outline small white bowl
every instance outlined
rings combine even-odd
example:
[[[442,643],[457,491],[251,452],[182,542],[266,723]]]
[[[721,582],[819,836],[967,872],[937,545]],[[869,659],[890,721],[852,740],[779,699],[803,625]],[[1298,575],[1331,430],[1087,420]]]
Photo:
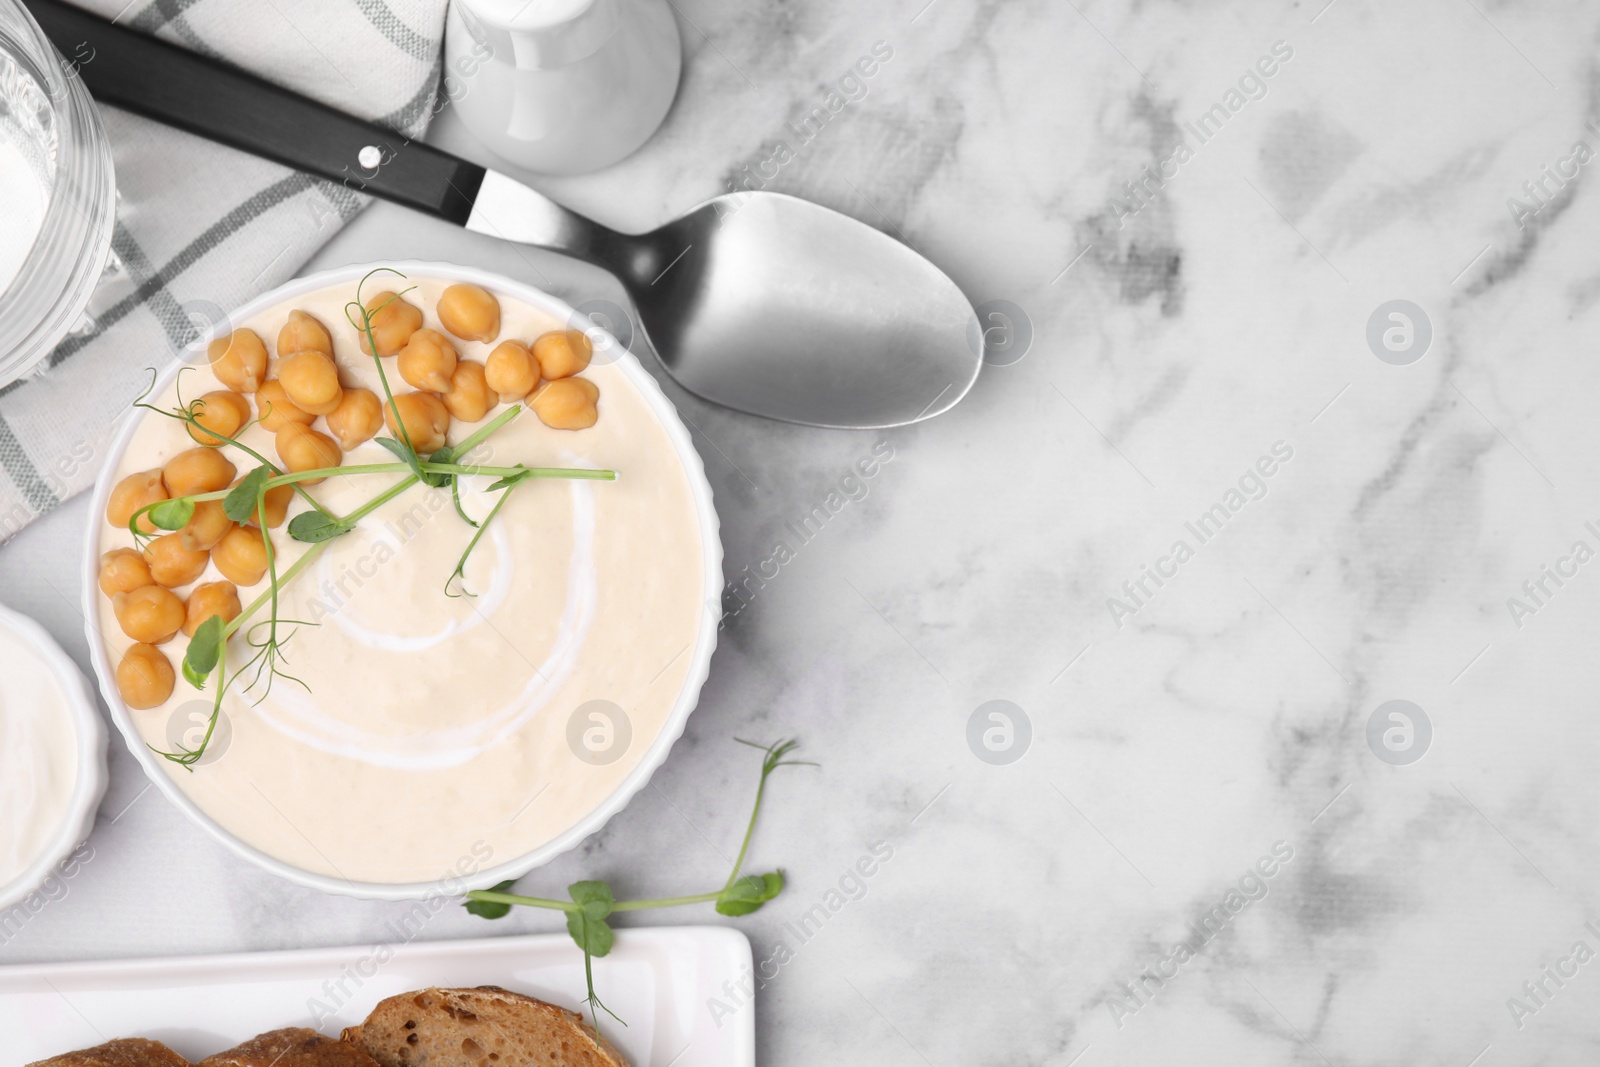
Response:
[[[115,476],[140,421],[129,417],[120,427],[92,493],[82,564],[83,607],[92,663],[112,718],[149,778],[176,806],[236,854],[292,882],[333,894],[380,900],[416,900],[490,886],[520,876],[567,851],[604,826],[648,781],[682,733],[707,676],[718,635],[718,620],[711,611],[702,611],[692,664],[668,718],[640,762],[607,798],[559,836],[525,855],[455,880],[403,883],[349,881],[298,868],[247,844],[203,812],[172,780],[161,757],[146,744],[116,686],[114,670],[92,620],[99,618],[98,585],[101,524]],[[492,272],[445,263],[402,261],[338,267],[293,280],[242,305],[197,339],[185,351],[202,359],[208,342],[228,331],[230,322],[243,321],[290,300],[341,283],[353,284],[377,268],[394,268],[410,276],[473,283],[548,312],[566,323],[590,322],[566,303],[523,283]],[[614,363],[638,389],[670,438],[689,482],[703,536],[701,604],[720,604],[723,580],[719,521],[701,459],[675,409],[652,376],[604,330],[597,347],[619,352]],[[180,357],[158,376],[156,390],[165,386],[185,363]]]
[[[88,682],[69,657],[41,627],[31,619],[0,604],[0,627],[18,637],[34,651],[34,662],[50,673],[62,690],[74,727],[76,739],[77,774],[74,789],[60,825],[38,856],[15,880],[0,886],[0,909],[20,902],[43,885],[60,863],[89,836],[108,781],[106,765],[107,733]]]

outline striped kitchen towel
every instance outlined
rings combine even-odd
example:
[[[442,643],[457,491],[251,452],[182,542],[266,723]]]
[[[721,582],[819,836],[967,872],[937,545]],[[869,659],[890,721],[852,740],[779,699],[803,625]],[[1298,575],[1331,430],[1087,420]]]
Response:
[[[162,366],[231,308],[286,280],[367,201],[341,185],[318,179],[105,106],[100,109],[112,144],[119,198],[112,248],[118,264],[97,289],[85,327],[62,342],[31,376],[0,389],[0,542],[66,499],[90,487],[102,463],[118,421],[149,381],[147,367]],[[333,106],[416,137],[435,111],[446,0],[73,0],[105,17],[204,54],[216,56]]]

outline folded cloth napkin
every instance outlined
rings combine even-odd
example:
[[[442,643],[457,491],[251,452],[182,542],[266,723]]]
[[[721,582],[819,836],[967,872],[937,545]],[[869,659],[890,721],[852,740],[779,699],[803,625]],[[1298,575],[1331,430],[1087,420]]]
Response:
[[[82,329],[62,342],[31,376],[0,390],[0,541],[92,483],[104,460],[116,425],[149,381],[147,368],[164,366],[200,333],[223,320],[225,311],[286,280],[367,201],[350,190],[108,107],[101,108],[113,151],[119,198],[112,248],[118,264],[98,288]],[[73,1],[111,20],[235,64],[332,106],[416,137],[435,111],[446,0],[90,0]]]

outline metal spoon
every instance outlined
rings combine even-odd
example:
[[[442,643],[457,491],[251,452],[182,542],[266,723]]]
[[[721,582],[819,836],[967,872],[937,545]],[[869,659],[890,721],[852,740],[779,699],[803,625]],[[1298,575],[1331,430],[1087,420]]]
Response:
[[[425,145],[346,115],[210,59],[103,21],[57,0],[24,0],[58,50],[78,54],[86,42],[95,58],[79,70],[94,98],[423,211],[482,233],[555,250],[596,264],[617,276],[636,305],[641,326],[671,377],[709,401],[769,418],[828,427],[861,428],[903,425],[947,411],[969,391],[982,363],[981,331],[971,304],[948,277],[912,249],[863,223],[804,200],[765,192],[734,193],[715,198],[653,232],[625,236],[567,210],[513,179]]]

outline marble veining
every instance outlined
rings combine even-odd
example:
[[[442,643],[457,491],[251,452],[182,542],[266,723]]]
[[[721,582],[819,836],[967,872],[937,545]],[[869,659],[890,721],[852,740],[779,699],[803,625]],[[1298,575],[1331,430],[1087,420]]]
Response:
[[[763,1063],[1479,1065],[1592,1063],[1600,1027],[1600,936],[1595,640],[1600,639],[1600,564],[1574,560],[1575,541],[1600,550],[1600,442],[1595,196],[1574,144],[1597,146],[1597,10],[1574,0],[1352,0],[1201,4],[1162,0],[693,3],[677,5],[688,57],[680,97],[657,139],[607,173],[534,182],[560,200],[621,228],[644,229],[732,185],[812,197],[893,233],[937,260],[1016,346],[951,414],[881,435],[782,427],[707,406],[668,383],[706,459],[722,514],[729,583],[738,583],[819,503],[829,519],[729,614],[704,700],[666,767],[604,831],[523,884],[552,890],[580,876],[610,877],[622,891],[688,891],[716,877],[738,836],[752,768],[732,736],[799,735],[819,763],[776,779],[752,862],[789,872],[788,893],[742,923],[762,961],[784,944],[791,955],[756,994]],[[0,962],[372,942],[398,908],[301,892],[233,859],[146,789],[130,757],[113,753],[114,781],[91,850],[62,897],[4,934]],[[592,270],[421,222],[379,205],[334,241],[317,262],[434,255],[503,270],[576,298],[620,296]],[[74,579],[80,500],[0,549],[0,589],[82,656]],[[1397,298],[1423,308],[1433,340],[1415,363],[1383,363],[1367,340],[1369,317]],[[1393,698],[1424,708],[1433,736],[1420,761],[1387,763],[1367,724]],[[1011,700],[1032,726],[1024,756],[995,764],[968,740],[976,708]],[[893,858],[809,940],[787,929],[878,842]],[[522,914],[495,928],[450,910],[423,937],[477,936],[555,924]],[[1239,480],[1280,441],[1294,451],[1256,491]],[[1204,541],[1186,527],[1233,491],[1244,495]],[[872,479],[840,481],[881,442],[894,453]],[[433,137],[481,157],[447,114]],[[1189,128],[1216,105],[1228,112],[1202,142]],[[859,58],[888,51],[872,76],[851,75]],[[1280,43],[1274,74],[1241,82]],[[707,915],[662,913],[638,922],[704,921]],[[1187,134],[1191,158],[1161,170]]]

